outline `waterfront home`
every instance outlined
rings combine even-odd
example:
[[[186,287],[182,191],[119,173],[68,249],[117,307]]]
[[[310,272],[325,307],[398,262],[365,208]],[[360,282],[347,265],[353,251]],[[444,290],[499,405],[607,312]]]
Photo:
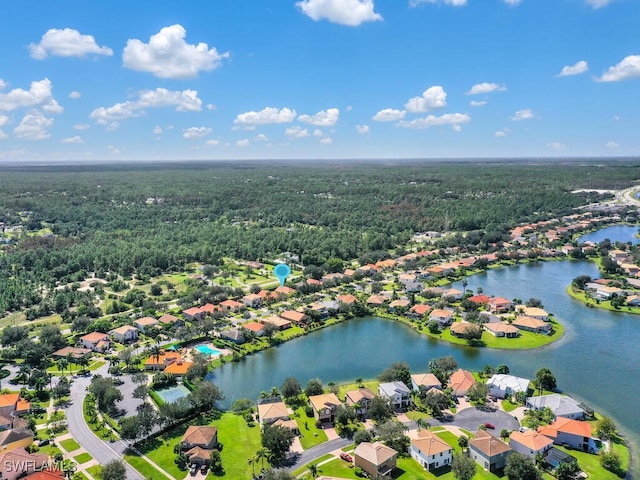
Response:
[[[287,310],[279,314],[280,317],[285,320],[297,324],[302,324],[307,323],[310,319],[310,317],[304,313],[292,310]]]
[[[393,407],[397,409],[401,409],[407,407],[411,404],[411,390],[402,382],[397,381],[393,382],[379,383],[378,394],[381,397],[390,399]]]
[[[415,304],[409,309],[408,316],[419,318],[421,318],[429,312],[431,308],[431,306],[423,304]]]
[[[550,334],[553,328],[551,324],[533,317],[523,316],[518,316],[512,323],[512,325],[521,330],[544,334]]]
[[[442,295],[443,298],[449,298],[455,301],[462,300],[463,296],[463,292],[459,290],[454,288],[450,288],[450,289],[445,290]]]
[[[598,285],[592,295],[595,299],[602,300],[610,300],[613,296],[626,295],[626,292],[622,289],[617,287],[607,286]]]
[[[264,335],[265,329],[265,325],[260,323],[254,322],[248,322],[243,324],[240,326],[246,330],[253,332],[256,336],[260,336]]]
[[[194,363],[190,361],[181,359],[169,364],[163,371],[163,373],[168,374],[174,375],[175,377],[179,378],[185,375]]]
[[[453,322],[450,328],[450,332],[454,337],[461,338],[466,338],[471,335],[473,338],[477,338],[481,332],[482,329],[481,326],[473,323],[465,322]]]
[[[549,314],[544,309],[537,307],[518,306],[517,310],[522,313],[521,315],[533,318],[547,322],[549,321]]]
[[[513,305],[512,301],[509,300],[503,297],[494,297],[490,299],[488,306],[490,311],[496,313],[502,313],[507,312],[511,309]]]
[[[514,451],[533,459],[538,455],[544,456],[553,446],[553,441],[549,438],[541,434],[534,430],[527,430],[526,432],[512,431],[510,435],[509,444]]]
[[[635,307],[640,306],[640,296],[638,295],[630,295],[626,297],[626,305],[629,306],[633,306]]]
[[[367,305],[373,306],[375,307],[379,307],[385,304],[388,300],[389,299],[381,295],[371,295],[367,300]]]
[[[262,304],[263,299],[260,295],[256,294],[248,294],[243,297],[242,301],[245,306],[255,308],[259,308]]]
[[[397,458],[398,452],[380,442],[371,443],[369,442],[362,442],[354,449],[354,466],[359,467],[363,470],[373,479],[378,479],[388,477],[396,467]]]
[[[313,395],[308,398],[313,409],[314,417],[321,422],[325,421],[332,422],[334,421],[334,416],[338,406],[342,404],[338,398],[334,393],[329,393],[327,394]]]
[[[239,329],[235,328],[230,328],[220,332],[220,336],[225,339],[229,340],[237,344],[241,344],[245,341],[243,332]]]
[[[542,426],[538,428],[538,432],[552,439],[554,444],[568,446],[571,448],[585,452],[593,453],[597,453],[599,448],[596,444],[591,432],[591,425],[587,422],[562,417],[556,419],[553,423],[547,426]]]
[[[279,420],[288,421],[293,415],[293,410],[285,405],[282,401],[280,397],[271,397],[273,398],[262,399],[258,400],[258,413],[259,423],[262,425],[269,425]]]
[[[144,366],[145,370],[163,370],[172,363],[182,360],[182,357],[180,353],[175,351],[168,351],[164,350],[157,355],[152,355],[144,362]]]
[[[274,325],[279,331],[291,328],[291,321],[285,319],[275,315],[273,315],[266,318],[259,320],[264,324],[269,324]]]
[[[422,430],[418,432],[418,439],[411,439],[410,453],[413,458],[428,471],[436,469],[445,466],[450,465],[452,461],[453,448],[438,436],[429,430]]]
[[[581,420],[585,418],[586,412],[578,402],[569,396],[554,393],[552,394],[530,397],[527,398],[526,403],[527,408],[537,410],[541,410],[548,407],[554,414],[556,418],[560,417]]]
[[[483,324],[484,330],[496,337],[515,338],[520,335],[519,329],[511,324],[504,322],[490,322]]]
[[[99,332],[93,332],[88,334],[81,336],[79,340],[81,345],[85,348],[97,352],[103,352],[109,349],[110,343],[108,334]]]
[[[479,430],[476,434],[476,438],[469,440],[469,456],[483,468],[491,472],[504,468],[506,461],[512,450],[509,445],[484,430]]]
[[[181,449],[186,450],[195,447],[211,450],[217,445],[217,435],[218,429],[214,426],[196,426],[192,425],[187,428],[180,441]]]
[[[435,309],[429,313],[429,321],[436,321],[441,328],[445,326],[451,325],[453,318],[453,312],[448,310],[440,309]]]
[[[516,394],[519,392],[526,392],[529,390],[530,380],[523,378],[505,374],[495,374],[487,380],[487,386],[489,390],[489,394],[498,398],[505,398]]]
[[[346,392],[345,397],[345,401],[346,405],[354,407],[357,415],[365,417],[368,416],[368,411],[371,405],[371,403],[375,395],[369,388],[359,388],[359,389]]]
[[[476,381],[471,372],[461,369],[459,369],[452,373],[449,379],[448,386],[452,389],[452,394],[458,397],[461,397],[466,395],[471,387],[475,384]]]
[[[135,327],[128,325],[123,325],[123,326],[113,329],[109,331],[110,336],[114,338],[117,342],[122,343],[135,342],[138,338],[138,331]]]
[[[388,309],[391,313],[395,313],[400,311],[404,311],[410,307],[410,301],[407,299],[400,299],[392,301],[389,305]]]
[[[357,298],[354,296],[350,294],[346,294],[344,295],[340,295],[336,296],[336,300],[340,303],[342,303],[349,306],[354,304],[357,302]]]
[[[491,300],[487,295],[483,294],[478,294],[465,299],[479,306],[488,305]]]
[[[429,390],[433,389],[442,390],[442,385],[436,376],[432,373],[423,373],[421,374],[415,374],[411,375],[412,389],[423,394],[427,393]]]
[[[138,319],[133,322],[135,327],[143,333],[156,326],[160,323],[155,318],[151,317],[144,317],[139,319]]]

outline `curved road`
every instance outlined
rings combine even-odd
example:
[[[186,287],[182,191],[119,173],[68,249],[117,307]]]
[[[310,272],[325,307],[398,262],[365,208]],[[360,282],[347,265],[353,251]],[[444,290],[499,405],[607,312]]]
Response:
[[[71,388],[71,403],[65,410],[69,431],[77,442],[83,447],[102,465],[114,460],[121,460],[128,445],[121,440],[111,442],[103,441],[93,433],[84,421],[83,412],[83,400],[86,394],[86,388],[90,385],[91,376],[75,376]],[[125,462],[127,470],[127,480],[146,480],[138,472]],[[106,365],[92,373],[107,376],[107,365]]]

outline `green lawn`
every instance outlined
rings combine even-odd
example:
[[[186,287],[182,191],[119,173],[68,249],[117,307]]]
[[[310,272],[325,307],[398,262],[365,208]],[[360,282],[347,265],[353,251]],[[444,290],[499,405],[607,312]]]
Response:
[[[597,455],[587,453],[574,450],[570,450],[560,446],[555,447],[577,458],[579,466],[584,472],[588,474],[589,478],[601,480],[617,480],[620,478],[617,475],[604,469],[600,464],[600,457]],[[613,444],[614,449],[620,456],[623,464],[622,466],[624,470],[628,469],[629,463],[629,450],[623,445],[617,444]]]
[[[74,473],[74,478],[76,478],[76,477],[80,480],[89,480],[87,476],[82,472],[80,471],[78,471]]]
[[[71,452],[76,450],[80,448],[80,445],[73,439],[68,439],[59,442],[60,446],[66,450],[67,452]]]
[[[502,406],[505,412],[510,412],[521,406],[520,404],[511,402],[510,400],[506,399],[505,399],[501,401]]]
[[[340,384],[339,387],[338,397],[341,399],[345,399],[346,392],[356,390],[361,387],[357,383],[354,382],[350,383]],[[369,388],[375,395],[378,391],[379,382],[376,380],[364,380],[361,385],[365,388]]]
[[[597,301],[587,296],[584,291],[578,289],[574,289],[572,285],[569,285],[565,291],[573,298],[583,303],[589,307],[593,307],[611,311],[635,314],[640,314],[640,307],[625,306],[618,308],[612,306],[610,301]]]
[[[326,454],[326,455],[320,457],[315,460],[308,465],[306,465],[295,470],[293,473],[296,477],[308,471],[308,469],[309,465],[314,464],[318,465],[320,463],[331,458],[334,458],[334,455],[330,454]]]
[[[307,417],[303,407],[299,407],[294,413],[294,417],[298,425],[298,427],[301,433],[300,441],[302,446],[305,450],[322,443],[326,442],[328,438],[325,431],[315,426],[315,417]]]
[[[75,456],[74,459],[77,464],[82,464],[87,462],[93,459],[93,457],[88,453],[82,453],[82,454]]]
[[[206,424],[218,426],[218,440],[223,446],[221,453],[222,463],[225,470],[225,478],[231,478],[240,480],[251,478],[252,472],[248,460],[261,448],[260,431],[259,426],[249,427],[243,417],[230,413],[225,413],[218,419]],[[187,473],[178,469],[174,461],[175,455],[172,448],[180,441],[189,424],[184,424],[148,442],[140,447],[141,451],[162,468],[176,478],[184,478]],[[148,478],[163,478],[160,474],[142,459],[138,457],[129,455],[124,458]],[[196,422],[192,424],[200,424]]]
[[[64,371],[60,371],[54,363],[54,366],[48,368],[46,372],[55,375],[68,375],[69,373],[74,374],[79,373],[82,369],[78,365],[74,364],[70,364],[69,367],[65,368]],[[93,360],[87,368],[90,372],[96,370],[105,364],[106,362],[102,360]]]
[[[101,478],[101,474],[102,468],[98,465],[94,466],[93,466],[86,469],[88,473],[94,477],[94,478],[99,479]],[[149,478],[151,477],[146,477]]]
[[[416,411],[411,410],[406,412],[406,416],[411,420],[415,421],[419,419],[423,419],[427,420],[432,418],[430,415],[424,412]]]

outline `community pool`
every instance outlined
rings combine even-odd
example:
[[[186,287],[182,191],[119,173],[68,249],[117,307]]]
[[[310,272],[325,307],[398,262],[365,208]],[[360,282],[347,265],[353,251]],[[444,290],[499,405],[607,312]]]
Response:
[[[190,392],[186,387],[182,385],[170,387],[164,389],[156,390],[156,393],[163,399],[165,403],[171,403],[176,401],[181,398],[184,398],[188,396]]]
[[[218,355],[221,353],[219,350],[212,348],[208,345],[204,344],[206,345],[199,345],[195,347],[195,349],[204,354],[211,356]]]

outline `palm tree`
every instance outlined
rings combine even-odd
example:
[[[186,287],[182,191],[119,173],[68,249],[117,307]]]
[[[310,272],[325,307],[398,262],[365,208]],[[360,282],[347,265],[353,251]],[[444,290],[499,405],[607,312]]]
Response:
[[[269,392],[269,397],[273,398],[274,397],[279,397],[280,395],[280,393],[277,387],[273,386]]]
[[[156,344],[149,349],[150,355],[151,356],[155,358],[157,365],[159,362],[159,358],[161,355],[162,351],[159,345]]]
[[[264,470],[264,462],[268,455],[268,450],[265,448],[261,448],[256,452],[256,456],[255,457],[257,463],[258,459],[261,463],[261,469]]]
[[[363,379],[359,377],[359,378],[356,379],[356,383],[360,389],[361,388],[362,388],[364,383]]]
[[[424,429],[429,430],[431,426],[432,425],[423,418],[419,418],[416,420],[416,424],[418,428],[418,430],[420,430]]]
[[[88,367],[89,363],[90,363],[89,358],[87,355],[83,355],[76,360],[77,364],[80,365],[81,369],[81,373],[85,371],[85,367]]]
[[[64,371],[66,367],[67,369],[68,364],[68,360],[65,358],[60,358],[60,359],[56,361],[56,365],[59,371],[61,372],[62,376],[64,376]]]
[[[68,363],[67,362],[67,366],[69,370],[70,376],[71,374],[71,364],[75,364],[76,362],[76,360],[71,353],[69,353],[66,358]]]
[[[310,464],[309,466],[309,470],[311,474],[313,479],[316,479],[318,475],[318,466],[315,464]]]

